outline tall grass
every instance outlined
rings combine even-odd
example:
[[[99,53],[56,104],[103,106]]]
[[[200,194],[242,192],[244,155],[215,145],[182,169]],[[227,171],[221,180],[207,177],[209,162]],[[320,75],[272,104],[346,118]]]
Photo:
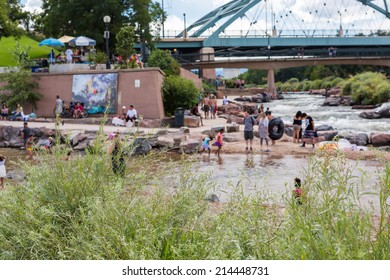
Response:
[[[205,199],[210,192],[210,173],[193,173],[191,160],[184,157],[172,163],[166,155],[154,152],[146,156],[132,157],[127,159],[127,173],[124,179],[114,176],[110,166],[110,161],[102,141],[96,141],[96,146],[92,153],[65,162],[61,151],[46,157],[42,155],[41,164],[36,167],[21,163],[27,179],[21,184],[0,192],[0,259],[7,259],[390,259],[388,199],[389,201],[390,164],[377,174],[380,206],[377,210],[361,207],[359,200],[365,179],[357,180],[352,175],[353,166],[341,156],[318,156],[311,159],[303,180],[304,197],[300,206],[291,196],[291,189],[286,191],[281,205],[268,193],[260,191],[250,196],[244,195],[240,184],[231,194],[227,203],[215,204],[209,203]]]

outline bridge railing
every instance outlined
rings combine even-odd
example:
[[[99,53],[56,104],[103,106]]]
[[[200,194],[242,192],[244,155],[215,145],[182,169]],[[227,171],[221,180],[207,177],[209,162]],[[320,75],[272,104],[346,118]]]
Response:
[[[273,36],[272,30],[267,30],[269,31],[258,29],[260,30],[227,30],[219,35],[220,38],[255,38],[278,37],[285,37],[289,38],[294,37],[339,37],[340,33],[340,29],[335,28],[333,29],[310,29],[304,30],[294,29],[276,30],[276,36]],[[362,36],[366,37],[375,36],[378,31],[382,33],[389,33],[390,30],[347,29],[342,29],[342,37],[351,37]],[[174,38],[178,36],[183,30],[164,30],[164,37],[160,34],[161,38]],[[207,38],[213,35],[213,30],[207,30],[199,37],[203,38]],[[188,36],[192,36],[190,35],[197,31],[195,30],[188,33]]]
[[[382,57],[390,59],[390,47],[385,48],[329,48],[307,49],[298,48],[282,49],[270,49],[264,48],[253,51],[233,52],[235,51],[224,51],[212,53],[206,53],[198,54],[200,53],[177,54],[173,55],[180,63],[186,65],[201,62],[213,62],[217,60],[233,60],[237,59],[244,60],[242,59],[251,60],[255,59],[290,58],[315,58],[338,57]]]

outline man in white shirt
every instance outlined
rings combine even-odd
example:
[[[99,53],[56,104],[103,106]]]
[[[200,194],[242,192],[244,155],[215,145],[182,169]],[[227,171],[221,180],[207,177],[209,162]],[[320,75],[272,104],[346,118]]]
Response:
[[[72,63],[73,51],[71,49],[67,49],[65,53],[66,57],[66,59],[67,63]]]
[[[134,123],[137,119],[137,112],[133,105],[130,105],[129,110],[127,112],[126,116],[126,120],[127,122],[130,121]]]

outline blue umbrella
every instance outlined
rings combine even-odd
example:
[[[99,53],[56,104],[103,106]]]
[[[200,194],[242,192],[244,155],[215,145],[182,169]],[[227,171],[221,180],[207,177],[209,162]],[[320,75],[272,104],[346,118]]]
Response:
[[[47,38],[49,39],[45,39],[39,43],[39,46],[50,46],[55,47],[64,46],[64,43],[63,43],[57,39],[53,38]]]

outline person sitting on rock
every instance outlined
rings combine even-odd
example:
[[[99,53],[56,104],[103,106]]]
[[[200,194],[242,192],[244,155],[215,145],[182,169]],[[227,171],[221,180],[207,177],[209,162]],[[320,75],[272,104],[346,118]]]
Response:
[[[83,105],[79,102],[78,101],[74,108],[74,112],[73,117],[75,118],[79,118],[83,117],[84,113],[84,109]]]

